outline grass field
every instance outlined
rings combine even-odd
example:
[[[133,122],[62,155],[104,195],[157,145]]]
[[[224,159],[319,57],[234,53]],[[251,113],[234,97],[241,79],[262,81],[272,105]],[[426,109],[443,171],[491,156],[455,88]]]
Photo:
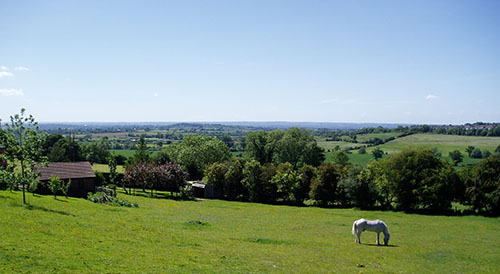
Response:
[[[378,139],[384,140],[388,139],[392,137],[395,137],[401,134],[402,133],[394,132],[388,132],[386,133],[379,133],[361,134],[357,135],[357,141],[361,143],[368,141],[375,138],[380,138]]]
[[[398,138],[383,145],[377,146],[389,154],[399,152],[407,147],[416,147],[429,149],[436,148],[445,156],[450,152],[457,149],[465,154],[465,149],[469,146],[474,146],[482,150],[486,149],[493,153],[495,149],[500,143],[500,137],[486,137],[466,136],[450,135],[428,134],[415,134],[400,138]],[[366,150],[370,152],[372,148]]]
[[[218,273],[397,273],[498,273],[500,269],[500,219],[471,216],[454,217],[417,215],[395,212],[363,211],[352,209],[303,208],[210,200],[198,201],[179,201],[120,195],[121,197],[139,204],[140,208],[122,208],[95,204],[82,199],[71,198],[67,201],[60,197],[56,200],[50,196],[27,196],[30,206],[21,205],[21,192],[0,191],[0,273],[78,272],[105,273],[163,273],[167,272]],[[362,234],[363,245],[356,245],[351,230],[352,222],[361,217],[383,219],[389,226],[391,233],[390,247],[375,246],[375,234],[367,232]]]
[[[109,167],[107,164],[99,164],[95,163],[91,166],[95,173],[95,171],[104,173],[108,173],[110,172]],[[120,165],[117,165],[117,172],[120,173],[124,173],[125,171],[125,170],[124,166]]]

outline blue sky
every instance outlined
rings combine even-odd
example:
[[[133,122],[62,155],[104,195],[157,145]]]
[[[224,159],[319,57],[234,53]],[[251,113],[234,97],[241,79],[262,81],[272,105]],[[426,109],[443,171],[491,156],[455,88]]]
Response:
[[[290,121],[454,124],[479,121],[500,122],[500,1],[206,1],[0,1],[0,117],[3,121],[24,107],[40,121],[130,121]]]

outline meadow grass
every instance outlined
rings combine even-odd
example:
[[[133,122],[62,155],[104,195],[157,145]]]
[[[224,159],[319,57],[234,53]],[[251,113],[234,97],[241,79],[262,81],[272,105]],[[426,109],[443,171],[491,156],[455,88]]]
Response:
[[[179,201],[118,194],[123,198],[138,203],[140,208],[125,208],[95,204],[83,199],[58,197],[58,201],[50,196],[27,196],[29,205],[21,205],[21,192],[0,191],[0,273],[78,272],[93,273],[163,273],[168,272],[201,273],[395,273],[498,273],[500,269],[500,219],[474,216],[449,217],[445,216],[429,216],[385,211],[364,211],[353,209],[326,209],[311,207],[278,206],[215,200],[191,201]],[[380,218],[388,224],[392,234],[389,247],[375,245],[375,233],[362,233],[362,245],[355,244],[351,232],[352,222],[361,217],[371,219]]]
[[[358,142],[362,143],[370,140],[376,138],[380,138],[378,139],[384,140],[388,139],[392,137],[396,137],[402,133],[396,132],[387,132],[385,133],[376,133],[362,134],[358,134],[357,137],[356,136]]]

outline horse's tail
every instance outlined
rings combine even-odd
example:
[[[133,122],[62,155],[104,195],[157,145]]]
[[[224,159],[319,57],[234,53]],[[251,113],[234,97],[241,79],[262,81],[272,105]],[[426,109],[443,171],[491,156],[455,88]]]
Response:
[[[357,230],[356,221],[354,221],[352,229],[352,233],[353,235],[357,235]]]

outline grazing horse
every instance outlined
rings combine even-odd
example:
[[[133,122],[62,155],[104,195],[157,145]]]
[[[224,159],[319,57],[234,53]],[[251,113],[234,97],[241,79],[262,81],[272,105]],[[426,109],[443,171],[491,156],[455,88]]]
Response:
[[[352,230],[352,234],[356,236],[356,238],[355,242],[361,244],[360,237],[361,233],[366,230],[368,231],[372,231],[377,233],[377,245],[380,245],[379,238],[381,231],[384,235],[384,245],[386,245],[387,247],[390,238],[390,234],[387,226],[383,221],[379,220],[366,220],[362,218],[363,219],[356,220],[353,224]]]

